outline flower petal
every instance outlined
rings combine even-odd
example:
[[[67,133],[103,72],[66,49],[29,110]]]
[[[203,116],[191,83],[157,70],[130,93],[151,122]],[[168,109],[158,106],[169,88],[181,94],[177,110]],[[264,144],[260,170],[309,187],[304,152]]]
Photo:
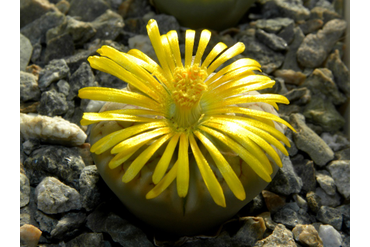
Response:
[[[209,74],[213,73],[217,68],[225,62],[239,54],[243,52],[245,48],[245,46],[243,43],[239,42],[234,45],[221,54],[216,60],[212,62],[212,64],[208,67],[207,72]]]
[[[224,194],[221,186],[214,174],[207,161],[204,157],[199,148],[194,138],[193,134],[192,133],[189,137],[190,145],[192,150],[200,172],[206,186],[216,204],[226,208],[226,204]]]
[[[224,178],[230,189],[238,199],[242,201],[244,200],[246,196],[244,188],[240,180],[235,173],[228,162],[220,152],[209,139],[202,134],[198,131],[193,132],[197,137],[203,144],[206,148],[212,157],[214,161],[221,173]]]
[[[205,30],[202,31],[201,34],[197,51],[194,59],[193,64],[200,64],[200,62],[204,52],[209,41],[211,36],[211,32],[210,31],[205,29]]]
[[[173,182],[177,175],[178,164],[178,160],[166,175],[165,175],[163,179],[161,179],[159,183],[151,190],[146,194],[146,199],[152,199],[158,196],[159,195]]]
[[[195,31],[193,30],[188,30],[190,29],[186,30],[185,45],[185,67],[191,66],[192,59],[193,55],[193,49],[194,43]]]
[[[220,53],[224,51],[227,47],[224,43],[220,42],[215,46],[213,48],[204,61],[201,66],[202,69],[206,69],[209,65]]]
[[[157,119],[132,115],[121,114],[106,112],[97,113],[93,113],[89,112],[91,113],[84,113],[82,117],[82,120],[80,121],[81,125],[88,125],[102,121],[118,121],[137,122],[152,122],[157,121]]]
[[[184,197],[187,195],[189,186],[189,161],[188,148],[189,144],[188,137],[186,133],[182,133],[180,136],[179,148],[178,155],[178,162],[177,183],[177,189],[179,197]]]
[[[167,33],[167,37],[172,53],[174,59],[176,64],[176,67],[178,67],[182,68],[183,66],[182,62],[181,57],[179,46],[178,36],[176,31],[172,30]]]

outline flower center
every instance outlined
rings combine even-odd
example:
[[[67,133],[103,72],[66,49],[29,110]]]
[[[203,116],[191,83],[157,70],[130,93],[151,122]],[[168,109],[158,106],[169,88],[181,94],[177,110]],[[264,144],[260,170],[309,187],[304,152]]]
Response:
[[[189,127],[196,123],[201,116],[201,110],[199,102],[203,94],[207,89],[207,86],[204,82],[208,75],[206,70],[200,68],[198,64],[197,64],[184,68],[176,67],[174,71],[174,86],[175,88],[172,93],[172,97],[175,104],[176,108],[174,116],[174,120],[178,127],[185,128]]]

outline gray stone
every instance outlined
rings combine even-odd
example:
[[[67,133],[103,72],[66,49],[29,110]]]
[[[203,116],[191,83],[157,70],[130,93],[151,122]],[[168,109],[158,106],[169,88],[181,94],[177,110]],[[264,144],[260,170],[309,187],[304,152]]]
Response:
[[[57,11],[56,7],[52,4],[51,5],[48,1],[42,0],[24,0],[20,1],[20,26],[21,28],[37,19],[44,14],[48,12],[53,12]]]
[[[40,90],[38,86],[37,79],[33,74],[21,71],[20,72],[20,100],[21,102],[32,101],[36,101],[40,99],[40,94],[41,96]]]
[[[294,29],[295,25],[293,21],[291,24],[290,24],[286,27],[281,30],[277,35],[282,38],[286,41],[288,45],[293,41],[294,37]]]
[[[146,23],[141,17],[139,18],[134,18],[126,19],[124,20],[125,24],[123,28],[125,34],[129,36],[134,36],[135,34],[139,34],[146,35],[147,33],[146,27]]]
[[[293,89],[283,95],[292,103],[293,102],[295,103],[293,104],[302,105],[307,104],[311,99],[311,91],[308,89],[304,87],[299,87],[301,88],[297,88]]]
[[[340,211],[343,217],[343,224],[345,224],[341,226],[345,226],[348,230],[349,232],[350,226],[350,205],[348,204],[343,204],[345,205],[338,206],[336,209]]]
[[[293,126],[296,129],[297,133],[293,133],[293,138],[297,148],[307,153],[318,166],[323,166],[334,158],[334,153],[326,143],[313,131],[306,125],[304,115],[297,113],[290,115],[290,122]]]
[[[261,64],[263,72],[268,74],[272,72],[281,66],[284,60],[284,55],[278,52],[274,51],[265,45],[259,42],[255,37],[255,29],[249,29],[246,33],[239,38],[239,41],[245,43],[245,49],[243,53],[244,56],[257,60]]]
[[[323,247],[323,243],[316,229],[311,225],[304,225],[298,224],[292,231],[292,232],[294,236],[295,240],[297,240],[305,246],[312,247]]]
[[[61,79],[69,79],[70,73],[69,67],[64,59],[57,59],[49,62],[49,64],[47,65],[40,71],[38,85],[39,83],[39,88],[43,91],[53,82],[58,81]]]
[[[68,237],[69,237],[79,230],[84,224],[86,219],[86,215],[82,212],[77,212],[79,213],[68,213],[63,216],[57,223],[53,229],[50,233],[52,238],[58,239],[62,239]]]
[[[91,23],[92,27],[96,30],[96,35],[95,33],[94,39],[111,40],[115,40],[117,37],[121,32],[124,25],[124,22],[122,17],[118,14],[108,9],[105,13],[101,15],[97,18]]]
[[[244,246],[252,246],[257,242],[255,241],[261,240],[266,229],[263,219],[260,217],[245,217],[238,219],[243,222],[243,224],[238,231],[232,238],[232,242],[239,245]]]
[[[295,71],[291,69],[281,69],[274,71],[274,76],[277,77],[284,79],[284,82],[288,84],[299,85],[300,85],[305,81],[306,77],[306,75],[299,71]],[[297,90],[301,90],[299,87]]]
[[[312,33],[316,31],[322,27],[324,23],[322,20],[318,19],[310,19],[312,20],[308,20],[301,24],[299,26],[303,33],[306,35],[310,33]]]
[[[109,7],[105,0],[73,0],[71,1],[70,2],[70,8],[68,14],[69,16],[76,17],[80,17],[81,21],[88,22],[90,22],[94,20],[101,15],[107,10],[109,9]]]
[[[287,129],[285,133],[285,134],[289,141],[291,146],[290,147],[286,147],[286,148],[288,152],[290,157],[291,157],[297,154],[298,152],[298,150],[293,140],[293,135],[291,130],[289,129]]]
[[[334,180],[338,190],[341,195],[346,199],[350,199],[350,161],[348,160],[338,160],[336,161],[332,161],[327,167],[331,175]]]
[[[296,202],[298,206],[306,212],[307,212],[308,208],[308,204],[307,201],[298,194],[294,194],[293,197],[294,201]]]
[[[321,127],[323,131],[328,131],[332,132],[340,130],[344,126],[346,121],[342,115],[338,112],[333,104],[330,100],[322,98],[323,97],[314,96],[311,100],[306,106],[303,112],[303,114],[307,120],[312,123]]]
[[[34,45],[37,43],[45,43],[46,36],[46,32],[50,29],[54,27],[58,26],[64,22],[65,18],[63,14],[58,11],[59,12],[48,12],[43,15],[39,18],[32,22],[22,28],[21,29],[21,33],[29,39],[32,45]]]
[[[45,177],[41,182],[36,188],[35,193],[37,200],[37,208],[43,212],[49,214],[54,214],[67,212],[71,210],[76,210],[81,208],[81,199],[79,193],[74,189],[64,184],[57,179],[53,177]]]
[[[46,63],[54,59],[59,59],[70,56],[74,53],[74,45],[72,37],[68,34],[67,33],[60,36],[54,38],[48,41],[47,44],[45,51],[45,58],[44,58]]]
[[[30,179],[30,184],[34,186],[41,182],[41,180],[48,176],[55,176],[68,185],[70,185],[79,190],[79,178],[81,172],[85,166],[83,161],[81,157],[77,151],[72,148],[54,145],[55,146],[43,146],[33,152],[30,157],[25,160],[24,164],[27,174]]]
[[[148,246],[152,247],[153,245],[147,238],[145,234],[138,228],[132,225],[127,221],[121,218],[117,215],[106,210],[108,205],[102,204],[97,208],[87,217],[87,221],[86,225],[95,232],[103,232],[107,233],[112,237],[113,241],[118,243],[124,246],[133,246],[131,247],[140,246],[144,247]]]
[[[342,243],[342,239],[340,233],[330,225],[321,225],[318,232],[319,232],[319,235],[323,242],[323,245],[326,247],[340,247]]]
[[[81,172],[80,178],[79,180],[80,192],[82,203],[83,208],[84,208],[88,211],[90,211],[96,207],[100,201],[101,197],[98,185],[97,183],[98,183],[100,176],[97,170],[96,166],[86,166]]]
[[[305,81],[302,85],[310,89],[313,94],[317,96],[321,96],[322,97],[327,98],[331,101],[336,105],[344,103],[346,101],[346,97],[340,92],[339,91],[337,86],[334,81],[334,78],[332,73],[329,69],[325,68],[316,68],[312,73]]]
[[[333,10],[331,10],[327,8],[319,6],[318,6],[311,9],[310,14],[310,18],[313,19],[319,19],[326,23],[331,20],[336,19],[340,19],[341,17],[340,15]]]
[[[180,25],[175,17],[170,15],[163,14],[159,14],[152,17],[152,19],[155,19],[157,23],[159,28],[160,34],[165,34],[172,30],[174,30],[178,33],[180,33]]]
[[[256,38],[263,43],[273,50],[276,51],[284,51],[288,49],[288,45],[286,41],[282,38],[272,33],[268,33],[260,29],[257,29],[256,32]]]
[[[340,230],[342,226],[342,220],[343,222],[342,214],[338,209],[329,207],[327,206],[322,206],[318,212],[317,211],[316,219],[325,224],[329,224],[333,226],[336,230]]]
[[[295,247],[297,246],[294,240],[292,232],[289,230],[283,225],[282,224],[278,224],[275,228],[272,234],[264,239],[257,241],[254,247],[271,247],[278,246],[291,247]]]
[[[104,243],[104,237],[102,233],[82,233],[82,234],[71,240],[67,242],[66,242],[65,246],[68,247],[77,247],[75,246],[82,247],[89,247],[93,246],[100,247],[106,247],[106,245]]]
[[[40,140],[34,139],[29,139],[22,143],[22,146],[23,150],[22,150],[25,154],[29,156],[32,152],[38,148],[39,148],[40,144]]]
[[[67,97],[69,95],[70,87],[69,83],[65,80],[62,79],[60,80],[56,83],[58,90],[58,92],[63,94]]]
[[[35,43],[33,46],[33,50],[31,58],[31,60],[34,64],[32,65],[38,64],[36,63],[40,64],[40,61],[43,48],[41,44],[39,43]],[[44,63],[42,62],[41,62],[42,64]]]
[[[40,230],[41,230],[50,234],[50,232],[54,229],[57,224],[58,220],[50,216],[45,214],[42,212],[38,210],[36,210],[35,215],[35,220],[38,222]]]
[[[335,153],[335,160],[350,160],[350,148],[345,148],[347,149],[344,149]]]
[[[302,191],[305,192],[314,191],[316,187],[315,170],[314,164],[311,160],[303,159],[303,155],[298,155],[296,156],[291,158],[295,173],[301,178],[302,182]]]
[[[262,9],[262,13],[264,14],[264,18],[279,17],[287,17],[297,21],[305,20],[309,18],[310,12],[307,8],[304,7],[302,1],[300,0],[289,1],[283,0],[274,0],[270,1],[267,1],[265,5],[264,5]]]
[[[341,203],[341,199],[340,195],[336,192],[334,195],[330,195],[325,192],[322,188],[318,187],[317,187],[315,192],[318,197],[319,195],[320,199],[321,205],[326,206],[332,207],[336,207],[340,205]]]
[[[290,69],[294,71],[301,71],[301,69],[298,64],[297,59],[297,52],[303,41],[305,37],[302,31],[299,27],[295,27],[294,30],[294,38],[292,42],[289,46],[289,48],[286,54],[285,55],[284,62],[281,68],[282,69]]]
[[[289,195],[294,193],[298,193],[300,192],[303,185],[302,182],[301,178],[295,173],[292,163],[289,157],[284,156],[282,159],[283,167],[279,169],[279,170],[276,175],[272,181],[268,186],[267,189],[273,192],[284,195]]]
[[[79,21],[69,16],[67,16],[67,24],[65,30],[67,33],[71,35],[72,39],[75,44],[83,44],[91,38],[96,34],[96,31],[93,26],[92,23],[87,22]]]
[[[300,47],[297,52],[297,60],[302,66],[312,68],[319,67],[324,61],[334,45],[339,39],[343,34],[346,28],[346,21],[338,19],[333,19],[324,25],[324,27],[315,34],[310,34],[305,37]]]
[[[68,66],[70,70],[70,73],[74,73],[81,65],[84,62],[86,62],[88,57],[95,54],[96,50],[99,47],[97,47],[93,49],[77,51],[76,52],[75,54],[66,58],[65,57],[65,61]]]
[[[266,226],[269,230],[273,231],[277,225],[277,223],[273,221],[271,217],[271,213],[269,212],[265,212],[258,215],[258,216],[263,218],[264,221]]]
[[[66,0],[61,0],[59,1],[58,1],[55,5],[59,11],[63,13],[63,14],[67,14],[69,10],[70,6],[70,3]]]
[[[340,132],[333,134],[333,135],[327,132],[325,132],[321,134],[321,138],[326,142],[331,149],[335,152],[345,149],[350,147],[350,143],[346,136],[345,136]]]
[[[58,93],[56,90],[52,89],[53,90],[43,92],[41,95],[40,103],[38,107],[37,108],[38,113],[42,115],[53,116],[60,116],[66,113],[68,109],[68,106],[65,95],[61,93]]]
[[[21,208],[25,206],[29,203],[30,197],[30,185],[29,180],[25,174],[20,173],[20,206]]]
[[[282,18],[278,17],[280,18],[264,19],[260,19],[255,22],[255,27],[259,29],[263,29],[265,31],[269,33],[277,33],[281,31],[288,26],[295,22],[292,19],[288,18]]]
[[[336,188],[335,183],[333,179],[330,175],[328,171],[324,170],[322,170],[316,172],[316,179],[321,188],[329,195],[335,195],[336,191]]]
[[[340,57],[339,50],[335,50],[334,52],[330,54],[326,62],[325,66],[332,71],[334,78],[334,80],[339,89],[343,91],[345,95],[349,97],[350,91],[350,78],[349,71],[347,67],[343,62]]]
[[[20,69],[21,71],[25,71],[28,64],[31,58],[32,54],[33,48],[31,43],[27,37],[20,33]]]
[[[72,74],[69,81],[70,87],[69,95],[68,96],[68,100],[72,100],[73,99],[77,96],[78,92],[78,90],[84,87],[95,86],[95,78],[91,68],[86,62],[83,62],[79,68]]]
[[[284,224],[287,228],[292,229],[298,224],[309,224],[311,223],[309,217],[309,216],[306,212],[300,211],[299,212],[299,208],[297,204],[294,205],[297,207],[293,207],[288,203],[274,214],[272,214],[272,218],[275,222]]]

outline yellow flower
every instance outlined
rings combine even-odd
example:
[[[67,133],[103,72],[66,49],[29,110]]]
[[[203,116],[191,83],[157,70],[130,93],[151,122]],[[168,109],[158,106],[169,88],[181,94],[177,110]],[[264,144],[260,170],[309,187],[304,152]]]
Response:
[[[91,147],[91,152],[100,154],[110,149],[115,156],[109,163],[110,170],[120,166],[142,147],[146,145],[146,149],[135,158],[123,175],[122,180],[126,184],[135,177],[160,147],[166,146],[152,176],[152,180],[155,185],[146,195],[147,200],[160,195],[176,178],[177,192],[180,197],[186,197],[189,189],[189,159],[194,158],[207,188],[216,204],[226,208],[225,196],[219,182],[205,157],[205,152],[209,153],[230,189],[239,200],[244,200],[246,196],[242,183],[222,153],[220,148],[226,146],[242,159],[266,182],[270,182],[273,170],[269,158],[281,167],[282,163],[273,146],[288,156],[283,144],[290,146],[288,139],[274,127],[273,121],[284,124],[294,130],[286,121],[271,113],[239,106],[244,103],[265,102],[278,109],[277,103],[290,103],[285,97],[277,94],[248,94],[248,92],[272,87],[276,83],[267,76],[257,75],[253,72],[260,69],[259,63],[252,59],[244,58],[236,61],[214,73],[223,63],[244,51],[244,44],[240,42],[229,48],[220,41],[202,62],[202,57],[211,36],[210,30],[202,30],[199,45],[193,58],[195,30],[187,30],[185,40],[185,59],[183,64],[180,53],[177,33],[173,30],[161,36],[156,21],[150,20],[146,28],[160,65],[139,50],[133,49],[126,53],[120,52],[109,46],[102,46],[97,52],[101,55],[89,57],[88,60],[93,68],[113,75],[128,83],[133,91],[99,87],[87,87],[79,91],[79,98],[123,103],[136,106],[136,109],[124,109],[107,111],[99,113],[85,113],[81,121],[82,126],[104,121],[117,121],[134,122],[134,125],[112,133],[102,138]],[[177,151],[177,160],[173,166],[169,166],[171,160]]]

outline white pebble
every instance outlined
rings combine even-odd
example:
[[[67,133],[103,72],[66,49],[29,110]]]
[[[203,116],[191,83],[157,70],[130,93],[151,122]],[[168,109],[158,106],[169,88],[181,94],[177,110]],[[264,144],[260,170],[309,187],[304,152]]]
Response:
[[[340,247],[342,242],[342,239],[340,234],[335,228],[330,225],[321,225],[319,229],[319,235],[323,242],[323,245],[326,247]]]

